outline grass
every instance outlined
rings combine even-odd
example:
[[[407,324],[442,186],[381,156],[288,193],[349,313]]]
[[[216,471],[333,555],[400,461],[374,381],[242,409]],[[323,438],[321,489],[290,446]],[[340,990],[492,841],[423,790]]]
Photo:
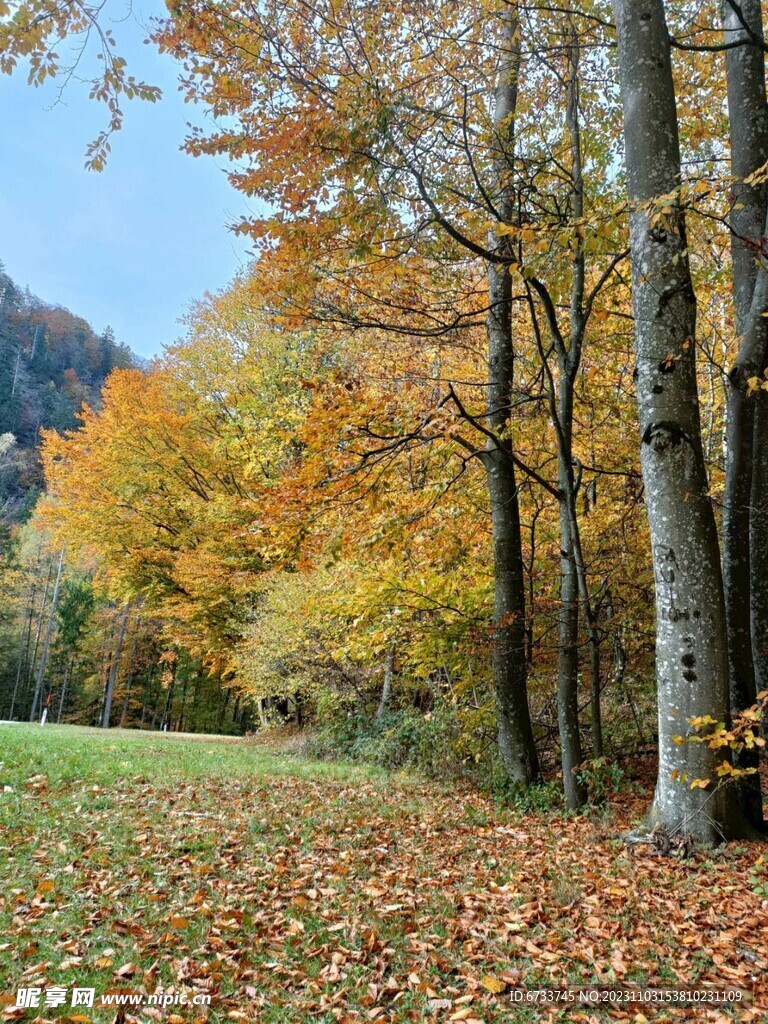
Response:
[[[251,1020],[273,1024],[417,1022],[585,1021],[654,1019],[648,1007],[572,1008],[511,1005],[507,985],[615,984],[628,979],[651,985],[694,983],[741,985],[753,993],[753,1003],[736,1011],[663,1009],[655,1019],[766,1020],[768,904],[749,881],[760,850],[748,846],[693,864],[631,859],[614,838],[637,811],[642,793],[614,809],[614,819],[527,817],[500,808],[476,793],[350,764],[306,761],[243,740],[36,726],[0,726],[0,986],[7,1018],[122,1021]],[[77,985],[103,992],[172,990],[210,995],[210,1006],[120,1011],[108,1007],[11,1010],[17,988]]]

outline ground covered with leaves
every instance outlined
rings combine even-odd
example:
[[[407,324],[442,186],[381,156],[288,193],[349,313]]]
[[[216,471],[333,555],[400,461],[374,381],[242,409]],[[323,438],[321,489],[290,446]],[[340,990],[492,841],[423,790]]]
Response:
[[[653,1020],[768,1021],[768,848],[750,845],[682,860],[634,855],[621,839],[649,797],[637,787],[601,814],[568,818],[501,807],[475,792],[339,764],[306,762],[249,742],[55,727],[0,726],[0,936],[0,986],[6,1018],[92,1020],[250,1020],[276,1024],[418,1021],[451,1022]],[[752,998],[738,1007],[528,1006],[510,1002],[515,987],[635,984],[663,987],[687,984],[743,987]],[[18,987],[55,985],[138,992],[162,989],[210,994],[211,1006],[131,1009],[11,1009]]]

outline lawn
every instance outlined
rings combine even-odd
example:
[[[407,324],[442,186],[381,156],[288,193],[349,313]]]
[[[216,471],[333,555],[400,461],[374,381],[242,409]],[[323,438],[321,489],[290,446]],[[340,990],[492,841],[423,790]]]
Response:
[[[653,1020],[768,1021],[768,847],[733,847],[686,862],[633,855],[620,838],[649,797],[638,790],[601,814],[568,818],[503,809],[476,792],[343,764],[314,763],[266,749],[251,741],[58,727],[0,726],[0,989],[6,1018],[111,1021],[251,1020],[275,1024],[417,1021],[450,1022]],[[751,998],[737,1007],[655,1008],[649,1005],[545,1007],[510,1003],[514,987],[624,984],[664,987],[681,984],[740,986]],[[159,990],[209,995],[211,1005],[118,1009],[97,1005],[105,991],[152,992]],[[12,1009],[18,988],[95,987],[96,1006]]]

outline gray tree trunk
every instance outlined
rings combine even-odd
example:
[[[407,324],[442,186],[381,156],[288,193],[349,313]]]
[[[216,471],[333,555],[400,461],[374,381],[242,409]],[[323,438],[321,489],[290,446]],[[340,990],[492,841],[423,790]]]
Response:
[[[579,598],[577,572],[574,559],[569,515],[561,500],[560,507],[561,574],[558,647],[558,719],[564,792],[567,806],[571,809],[577,809],[583,805],[586,799],[586,789],[576,773],[584,760],[579,725],[578,674],[578,646]]]
[[[614,0],[624,118],[625,157],[630,198],[637,397],[641,437],[641,461],[650,529],[656,590],[656,666],[658,693],[659,773],[650,819],[672,832],[692,833],[709,842],[741,833],[743,826],[738,809],[722,787],[690,788],[691,779],[712,779],[723,756],[703,743],[677,743],[675,738],[689,734],[691,717],[710,715],[718,721],[728,721],[729,705],[725,612],[716,523],[708,491],[702,446],[695,364],[696,301],[688,262],[685,217],[679,203],[670,198],[663,203],[672,210],[663,218],[647,205],[674,192],[680,183],[680,150],[669,37],[662,0]]]
[[[101,723],[102,728],[109,728],[115,684],[119,668],[121,653],[126,630],[130,606],[126,603],[121,617],[117,640],[107,679]]]
[[[27,667],[27,660],[29,656],[29,651],[34,613],[35,584],[33,580],[30,590],[29,603],[26,619],[26,623],[23,629],[15,682],[8,716],[9,720],[13,720],[21,681]]]
[[[231,695],[231,690],[227,689],[226,691],[223,691],[223,699],[221,703],[221,706],[217,723],[217,731],[221,733],[227,709]]]
[[[596,636],[595,640],[590,643],[590,693],[591,715],[593,746],[593,759],[601,758],[603,754],[602,715],[601,702],[601,655],[599,637]]]
[[[194,680],[194,686],[192,698],[192,707],[190,715],[190,720],[189,731],[194,732],[198,732],[199,710],[199,694],[202,678],[202,664],[199,670],[195,675]]]
[[[733,297],[740,344],[728,383],[726,471],[723,519],[723,569],[727,618],[731,711],[740,711],[754,704],[757,691],[753,650],[751,584],[753,550],[751,524],[759,531],[753,504],[753,457],[761,458],[754,441],[768,441],[757,437],[755,417],[757,398],[748,394],[750,378],[759,377],[765,365],[768,324],[764,314],[768,308],[768,276],[756,255],[766,228],[768,191],[765,185],[750,187],[741,180],[760,168],[768,158],[768,110],[763,49],[750,36],[763,40],[761,0],[742,0],[738,13],[726,0],[723,4],[724,41],[743,44],[725,52],[730,136],[733,204],[730,216],[732,232]],[[743,794],[745,815],[758,827],[763,823],[762,798],[758,775],[744,779]],[[759,751],[743,751],[736,758],[739,767],[758,768]]]
[[[755,435],[750,526],[751,562],[751,583],[750,587],[752,640],[756,687],[759,693],[768,690],[768,392],[760,390],[755,397],[756,405],[754,429]],[[768,736],[768,720],[763,720],[763,732]]]
[[[43,644],[36,679],[35,688],[29,721],[34,721],[41,701],[43,683],[50,643],[55,621],[55,613],[60,585],[63,569],[65,549],[62,547],[51,601]]]
[[[166,731],[170,729],[170,715],[172,708],[173,691],[175,686],[177,666],[175,662],[173,665],[171,678],[169,682],[167,693],[160,725],[162,731]]]
[[[384,671],[384,676],[382,692],[376,715],[376,722],[380,723],[386,714],[391,696],[394,673],[395,645],[391,644],[387,650]]]
[[[127,676],[126,689],[122,707],[119,725],[120,730],[124,728],[129,704],[133,686],[133,681],[135,660],[138,643],[138,632],[133,641]],[[138,629],[138,621],[135,627]]]
[[[484,454],[490,500],[493,544],[494,592],[492,659],[500,758],[511,780],[526,786],[538,776],[539,769],[528,702],[527,681],[525,585],[518,491],[512,445],[508,432],[514,376],[514,352],[511,311],[512,301],[511,277],[506,266],[490,264],[488,270],[489,308],[487,327],[489,356],[488,425],[494,434]],[[519,25],[514,4],[509,4],[502,16],[501,56],[494,111],[495,137],[493,147],[494,200],[505,224],[513,221],[515,207],[511,181],[520,54]],[[509,241],[491,232],[490,248],[502,252]]]
[[[155,668],[153,665],[145,682],[144,691],[144,695],[142,703],[142,711],[139,729],[144,730],[147,711],[152,692],[152,685]]]
[[[586,258],[582,241],[577,240],[571,270],[570,337],[568,349],[556,343],[559,360],[559,397],[557,415],[559,513],[561,545],[561,650],[559,672],[559,703],[565,704],[559,715],[566,802],[574,810],[586,803],[587,791],[577,772],[583,761],[578,705],[578,602],[581,595],[585,624],[592,636],[592,615],[581,549],[580,531],[576,504],[577,488],[573,467],[573,415],[575,383],[582,356],[585,323],[584,314],[584,294]],[[571,22],[569,79],[567,89],[566,124],[571,148],[571,189],[574,221],[584,217],[584,190],[581,141],[579,80],[580,48],[577,34]],[[600,727],[599,717],[593,726]]]
[[[584,759],[580,733],[578,688],[579,646],[580,547],[575,509],[576,488],[572,465],[573,383],[578,362],[573,366],[571,357],[578,359],[579,348],[561,349],[559,356],[560,366],[559,392],[556,408],[553,413],[557,437],[560,545],[561,549],[561,572],[558,653],[558,718],[564,791],[567,806],[574,810],[582,806],[587,800],[586,787],[576,774]],[[550,380],[550,387],[554,389],[554,382]]]
[[[768,441],[768,437],[759,434],[756,419],[758,396],[749,394],[749,379],[760,376],[766,364],[768,276],[757,255],[766,227],[768,192],[765,184],[752,187],[741,181],[768,161],[768,103],[765,92],[765,53],[753,40],[763,40],[762,0],[742,0],[738,12],[727,2],[723,3],[724,42],[742,44],[725,52],[732,171],[731,250],[733,266],[733,300],[740,343],[728,380],[728,436],[723,517],[723,572],[728,623],[728,661],[732,712],[752,707],[757,694],[753,632],[753,604],[751,594],[753,579],[760,595],[763,583],[754,578],[753,559],[761,545],[759,515],[752,498],[760,499],[752,480],[761,454],[758,445]],[[744,812],[756,825],[763,824],[763,801],[758,774],[744,779]],[[760,762],[758,750],[740,752],[736,763],[743,768],[757,768]],[[752,550],[753,531],[757,548]]]
[[[766,99],[765,55],[761,46],[750,42],[752,38],[763,41],[762,0],[740,0],[740,13],[727,0],[723,0],[723,23],[725,44],[741,42],[741,45],[725,51],[730,142],[731,146],[731,169],[735,179],[731,189],[732,205],[729,218],[732,231],[733,290],[738,334],[743,337],[748,328],[755,284],[759,271],[756,247],[764,232],[768,189],[764,183],[753,188],[741,181],[762,166],[768,158],[768,103]],[[743,27],[742,17],[749,27],[749,32]]]
[[[45,612],[55,559],[51,557],[49,564],[40,610],[35,631],[35,639],[33,647],[31,660],[28,661],[24,690],[26,694],[32,681],[35,671],[35,667],[37,663],[37,656],[42,635],[43,626],[45,619]]]
[[[68,663],[64,675],[57,716],[56,720],[57,724],[61,724],[65,704],[69,680],[74,669],[75,659],[74,653]]]
[[[542,365],[548,385],[549,408],[557,443],[560,544],[561,561],[558,660],[558,717],[564,790],[568,808],[577,809],[586,802],[586,788],[577,775],[583,759],[579,719],[578,681],[579,659],[579,604],[583,610],[585,623],[591,643],[596,634],[582,553],[577,504],[578,484],[574,476],[573,441],[573,417],[575,382],[581,361],[586,323],[585,302],[586,252],[580,240],[574,247],[570,275],[570,328],[564,331],[559,324],[556,304],[543,282],[534,279],[534,288],[543,302],[553,348],[557,357],[558,369],[557,380],[550,368],[549,355],[542,343],[539,328],[534,324]],[[571,149],[570,186],[573,218],[579,220],[584,216],[584,190],[580,122],[579,78],[580,46],[577,33],[571,23],[569,43],[570,66],[567,87],[566,127]],[[592,719],[596,748],[602,747],[600,714]]]

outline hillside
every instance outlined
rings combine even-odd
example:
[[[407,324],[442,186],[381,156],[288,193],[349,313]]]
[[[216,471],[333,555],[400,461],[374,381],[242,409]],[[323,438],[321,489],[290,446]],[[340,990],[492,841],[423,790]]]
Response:
[[[100,335],[82,318],[59,306],[51,305],[22,289],[6,274],[0,262],[0,436],[0,519],[6,524],[23,519],[27,510],[31,508],[42,485],[42,480],[36,447],[41,429],[52,427],[60,431],[77,426],[77,415],[83,403],[98,405],[101,386],[113,368],[132,366],[136,360],[128,347],[116,342],[109,327]]]

